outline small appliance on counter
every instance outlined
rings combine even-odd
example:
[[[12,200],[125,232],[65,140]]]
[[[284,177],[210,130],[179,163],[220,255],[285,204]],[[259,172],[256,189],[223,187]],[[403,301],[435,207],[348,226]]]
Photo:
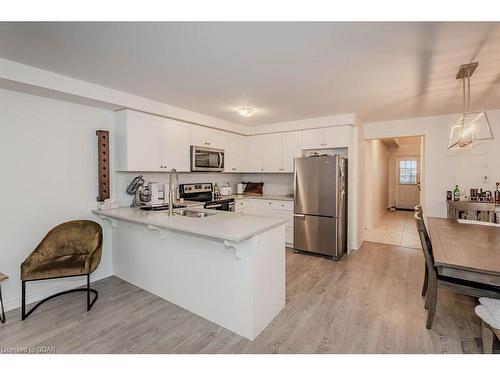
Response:
[[[243,195],[245,188],[245,184],[241,183],[238,183],[236,187],[236,194],[241,195]]]
[[[232,194],[232,188],[229,186],[224,186],[220,187],[220,195],[223,196],[228,196]]]
[[[218,199],[214,197],[214,189],[212,183],[192,183],[188,184],[179,184],[179,195],[181,199],[199,202],[204,202],[204,208],[208,209],[212,209],[226,211],[235,211],[235,202],[234,198],[220,198]]]

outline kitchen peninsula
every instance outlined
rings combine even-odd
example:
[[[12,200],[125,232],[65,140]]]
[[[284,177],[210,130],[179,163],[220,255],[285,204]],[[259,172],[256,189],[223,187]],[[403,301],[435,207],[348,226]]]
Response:
[[[116,276],[252,340],[259,334],[285,306],[285,224],[287,220],[268,216],[190,208],[176,211],[174,217],[162,212],[148,212],[128,207],[112,209],[92,211],[98,216],[109,221],[113,229],[113,264]]]

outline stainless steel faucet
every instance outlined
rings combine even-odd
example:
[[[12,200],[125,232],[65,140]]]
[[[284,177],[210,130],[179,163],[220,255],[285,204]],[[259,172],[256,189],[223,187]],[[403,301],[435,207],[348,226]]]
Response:
[[[172,179],[173,175],[175,175],[176,185],[178,185],[178,176],[177,172],[175,168],[172,168],[169,174],[169,216],[173,216],[173,208],[175,200],[174,196],[175,190],[176,192],[176,187],[173,186]]]

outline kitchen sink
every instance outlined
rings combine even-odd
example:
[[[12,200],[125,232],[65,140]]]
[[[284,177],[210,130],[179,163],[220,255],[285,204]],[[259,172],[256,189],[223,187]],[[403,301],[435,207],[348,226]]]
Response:
[[[179,210],[175,210],[173,211],[174,215],[181,216],[191,217],[196,218],[201,218],[216,215],[219,213],[211,212],[202,212],[186,209],[181,209]]]

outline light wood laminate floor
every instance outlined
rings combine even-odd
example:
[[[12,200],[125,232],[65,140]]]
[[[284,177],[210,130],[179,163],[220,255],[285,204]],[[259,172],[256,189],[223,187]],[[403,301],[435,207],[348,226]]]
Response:
[[[369,242],[365,242],[361,249],[337,262],[318,257],[296,254],[287,250],[287,286],[286,307],[253,342],[115,277],[92,283],[101,296],[90,312],[85,312],[85,294],[76,293],[60,297],[45,304],[24,322],[20,321],[20,310],[7,312],[7,323],[0,326],[0,353],[12,348],[45,346],[54,347],[57,353],[461,353],[463,348],[471,352],[480,352],[473,339],[480,335],[479,322],[474,314],[474,300],[445,291],[439,291],[438,307],[432,331],[425,328],[426,311],[420,293],[423,276],[423,256],[420,250]]]

